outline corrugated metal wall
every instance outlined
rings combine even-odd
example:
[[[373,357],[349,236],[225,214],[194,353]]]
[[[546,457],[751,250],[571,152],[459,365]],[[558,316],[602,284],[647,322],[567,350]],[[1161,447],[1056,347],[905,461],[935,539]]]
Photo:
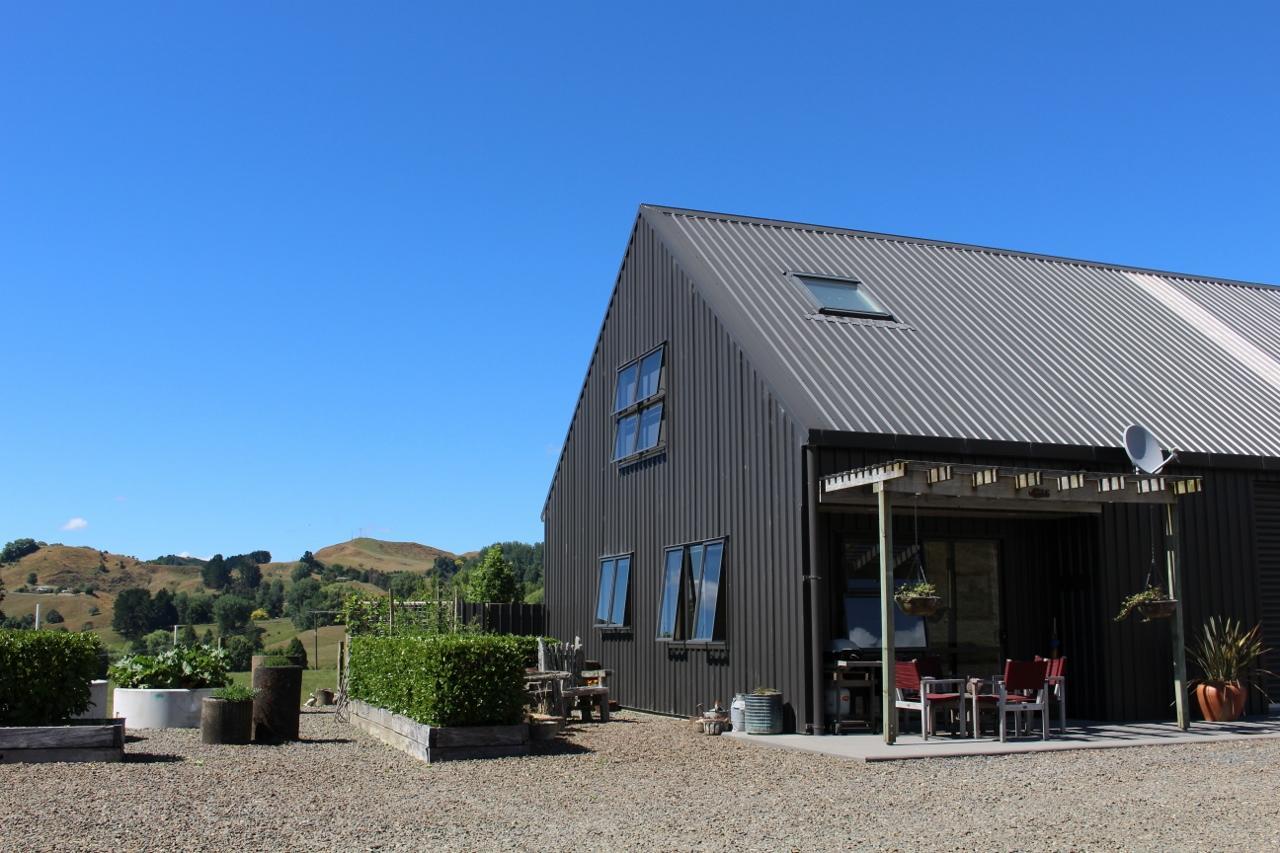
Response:
[[[734,692],[768,684],[783,690],[789,703],[804,699],[802,436],[646,223],[639,221],[633,235],[546,507],[546,602],[551,633],[566,640],[580,634],[589,654],[614,670],[610,690],[623,705],[665,713],[690,714],[697,703],[726,702]],[[727,636],[723,650],[679,650],[656,640],[663,549],[667,546],[728,535],[723,578]],[[622,469],[610,460],[614,437],[613,403],[616,368],[665,341],[667,345],[666,454]],[[600,556],[634,552],[630,590],[631,634],[603,634],[592,627]]]
[[[1255,547],[1259,579],[1259,595],[1264,631],[1264,642],[1273,652],[1264,667],[1278,674],[1269,679],[1267,690],[1273,701],[1280,702],[1280,482],[1256,482],[1254,492],[1255,514]]]
[[[1120,505],[1106,507],[1100,516],[1054,520],[926,519],[921,524],[925,535],[1000,539],[1002,551],[1002,603],[1007,656],[1022,658],[1047,651],[1055,617],[1071,680],[1071,714],[1090,719],[1166,719],[1172,717],[1172,648],[1167,622],[1142,623],[1136,616],[1117,624],[1113,619],[1124,596],[1141,588],[1151,567],[1152,537],[1162,544],[1162,518],[1148,506]],[[1217,469],[1195,472],[1205,475],[1205,493],[1182,499],[1182,535],[1187,635],[1190,641],[1211,614],[1239,618],[1248,626],[1265,619],[1258,600],[1259,576],[1254,554],[1253,485],[1270,491],[1278,485],[1276,473]],[[820,459],[823,475],[903,456],[892,452],[825,449]],[[913,458],[935,458],[941,461],[1079,468],[1076,462],[912,453]],[[901,504],[895,516],[895,531],[901,542],[911,540],[910,507]],[[827,523],[830,529],[842,524],[872,525],[872,518]],[[1163,552],[1157,555],[1156,578],[1162,582],[1165,575]],[[1280,610],[1263,624],[1280,633]],[[1262,710],[1262,697],[1253,695],[1251,709]],[[1271,529],[1280,529],[1280,516],[1269,515]]]

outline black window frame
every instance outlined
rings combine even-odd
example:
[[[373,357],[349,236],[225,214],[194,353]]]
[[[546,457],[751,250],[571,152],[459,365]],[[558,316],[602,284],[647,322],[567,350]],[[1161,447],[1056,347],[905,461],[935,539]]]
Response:
[[[665,341],[616,367],[615,373],[613,422],[614,428],[611,458],[614,463],[625,465],[665,452],[667,440],[667,423],[669,412],[669,403],[667,399],[668,373],[667,342]],[[660,356],[657,385],[652,394],[642,398],[638,396],[642,377],[639,366],[656,353]],[[658,434],[654,444],[644,448],[639,447],[644,413],[655,409],[659,410]],[[619,386],[623,373],[632,367],[636,368],[636,399],[620,407],[617,404]],[[634,449],[628,453],[618,456],[618,440],[623,421],[634,418]]]
[[[627,633],[631,631],[632,596],[630,592],[635,571],[635,563],[634,552],[623,552],[623,553],[601,556],[598,560],[596,608],[593,618],[593,628],[604,632]],[[628,566],[627,586],[622,604],[623,610],[621,622],[599,622],[600,596],[603,591],[603,573],[605,563],[612,561],[614,565],[610,577],[610,618],[617,615],[612,611],[616,603],[617,562],[623,559],[627,560]]]
[[[676,647],[703,648],[722,648],[726,646],[727,626],[727,608],[725,603],[726,569],[729,536],[726,535],[667,546],[662,551],[657,621],[655,641]],[[692,636],[697,630],[697,616],[703,605],[701,587],[695,596],[691,594],[692,576],[692,552],[694,548],[703,548],[702,567],[705,571],[705,557],[707,549],[716,544],[721,546],[711,638],[698,640]],[[682,554],[676,593],[674,621],[672,637],[663,636],[663,603],[667,590],[667,573],[668,555],[677,551]]]
[[[883,305],[882,301],[867,289],[863,279],[797,271],[787,271],[787,275],[795,280],[798,288],[813,307],[816,312],[824,315],[842,317],[850,317],[895,323],[899,322],[895,314]],[[866,300],[880,310],[871,311],[841,308],[824,305],[812,292],[806,284],[806,279],[852,286],[862,294]]]

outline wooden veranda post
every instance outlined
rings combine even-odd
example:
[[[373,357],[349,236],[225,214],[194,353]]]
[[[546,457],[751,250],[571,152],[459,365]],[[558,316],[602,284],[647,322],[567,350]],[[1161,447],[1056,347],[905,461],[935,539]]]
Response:
[[[894,698],[894,686],[896,680],[893,583],[894,551],[892,524],[892,493],[880,487],[877,491],[879,526],[882,663],[881,683],[882,703],[882,721],[885,744],[895,744],[897,731],[897,717]]]
[[[1164,525],[1168,594],[1177,602],[1171,625],[1173,652],[1175,698],[1177,725],[1182,730],[1189,729],[1188,694],[1186,671],[1185,636],[1183,615],[1184,609],[1184,594],[1180,554],[1179,505],[1176,500],[1165,505],[1165,520]]]

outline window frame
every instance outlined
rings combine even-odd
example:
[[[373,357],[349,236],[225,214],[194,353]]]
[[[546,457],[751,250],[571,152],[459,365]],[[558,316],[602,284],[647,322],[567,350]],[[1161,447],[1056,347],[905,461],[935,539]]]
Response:
[[[632,631],[631,623],[632,602],[630,591],[635,568],[634,552],[624,552],[622,553],[600,556],[597,561],[597,585],[596,607],[593,617],[593,628],[602,632],[627,633]],[[605,563],[610,561],[614,563],[610,578],[610,617],[614,616],[613,608],[616,602],[617,563],[624,558],[628,563],[626,592],[622,604],[622,622],[599,622],[600,596],[602,589],[602,575]]]
[[[799,271],[786,271],[786,275],[794,279],[798,288],[817,313],[830,316],[856,318],[883,321],[887,323],[898,323],[899,321],[893,311],[885,307],[882,301],[867,289],[863,279]],[[806,284],[805,279],[811,279],[821,282],[829,282],[844,285],[852,285],[871,304],[880,310],[872,311],[834,307],[823,305]]]
[[[724,648],[727,644],[729,613],[725,603],[726,567],[729,536],[720,536],[664,546],[662,554],[657,621],[654,641],[676,648]],[[689,588],[693,585],[692,570],[693,548],[702,547],[701,569],[705,575],[707,551],[717,543],[720,547],[715,607],[713,611],[711,637],[707,639],[696,639],[692,636],[697,630],[698,615],[703,610],[702,589],[702,577],[698,581],[696,593]],[[663,602],[666,592],[668,554],[677,551],[682,554],[675,598],[672,637],[662,637]]]
[[[668,385],[668,360],[666,356],[668,342],[664,341],[615,368],[614,401],[612,416],[614,426],[611,461],[622,466],[665,452],[667,433],[666,426],[669,414]],[[622,374],[632,367],[636,368],[635,388],[638,395],[642,384],[640,366],[655,353],[660,353],[660,361],[656,388],[653,393],[643,398],[638,398],[622,406],[618,406],[618,395]],[[642,432],[643,416],[646,411],[661,407],[655,444],[644,448],[639,448]],[[631,451],[620,455],[618,449],[619,428],[622,422],[634,416],[635,421]]]

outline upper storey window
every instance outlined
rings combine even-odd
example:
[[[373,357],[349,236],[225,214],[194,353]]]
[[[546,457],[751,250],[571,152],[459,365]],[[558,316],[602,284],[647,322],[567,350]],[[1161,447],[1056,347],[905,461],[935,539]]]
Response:
[[[665,345],[660,347],[618,369],[615,397],[615,460],[625,460],[656,448],[664,443],[663,416],[665,392]]]
[[[816,302],[819,313],[894,321],[893,315],[874,299],[861,282],[853,280],[832,278],[803,274],[799,274],[794,277],[803,284],[810,296]]]

